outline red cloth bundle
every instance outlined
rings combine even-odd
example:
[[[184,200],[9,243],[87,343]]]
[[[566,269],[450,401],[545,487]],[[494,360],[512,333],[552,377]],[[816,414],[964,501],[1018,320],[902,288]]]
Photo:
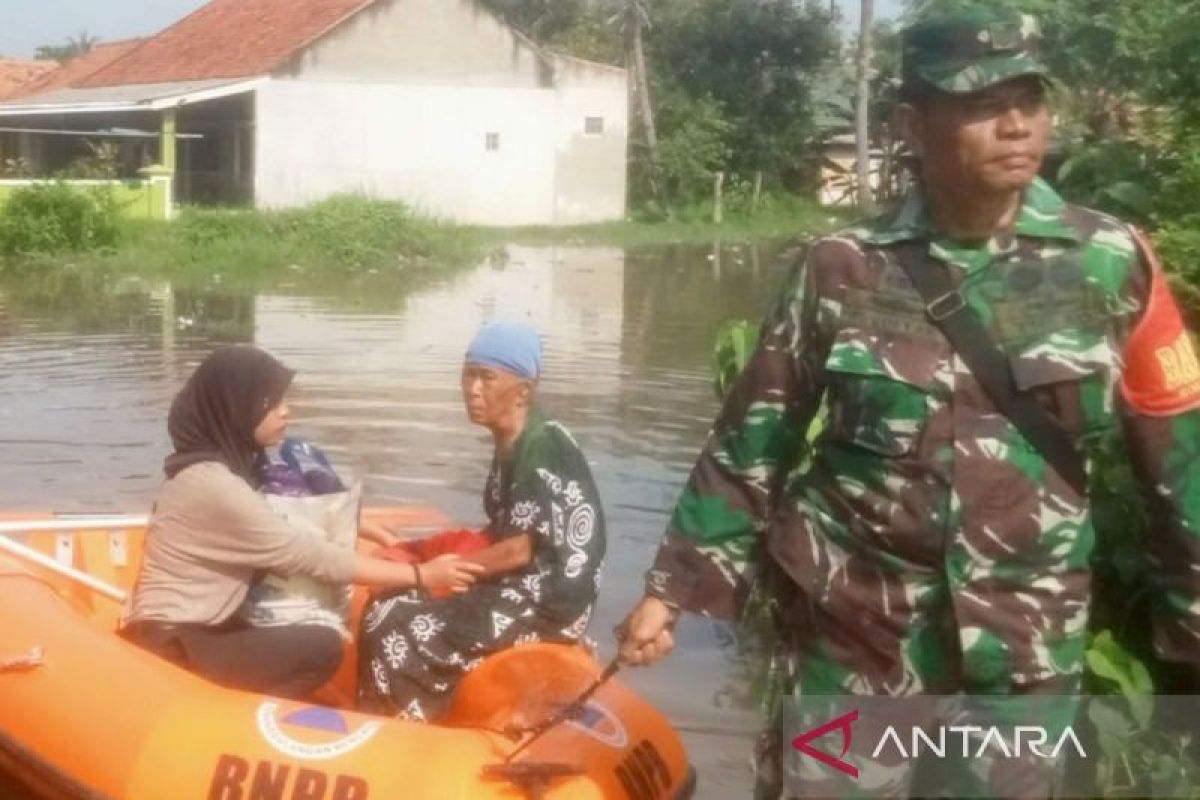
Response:
[[[466,555],[485,549],[493,543],[490,537],[482,531],[460,529],[444,531],[421,539],[406,540],[393,545],[377,549],[373,556],[402,563],[423,563],[445,554],[451,553]],[[447,590],[429,592],[430,596],[435,598],[448,597],[451,593]]]
[[[449,553],[467,555],[485,549],[492,544],[491,538],[482,531],[463,529],[444,531],[426,538],[407,540],[378,550],[373,554],[377,557],[404,563],[422,563]]]

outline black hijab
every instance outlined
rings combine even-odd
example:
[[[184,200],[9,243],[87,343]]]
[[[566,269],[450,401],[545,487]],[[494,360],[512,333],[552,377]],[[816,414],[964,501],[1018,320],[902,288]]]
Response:
[[[203,361],[174,399],[169,414],[167,426],[175,451],[164,460],[164,471],[169,479],[190,465],[206,461],[220,461],[255,488],[259,485],[256,463],[263,450],[254,440],[254,431],[265,415],[281,401],[294,373],[264,351],[248,345],[233,345],[216,350]]]

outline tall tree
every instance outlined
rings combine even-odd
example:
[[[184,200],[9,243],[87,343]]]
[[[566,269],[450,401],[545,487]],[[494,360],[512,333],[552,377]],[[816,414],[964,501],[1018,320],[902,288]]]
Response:
[[[811,91],[819,70],[838,55],[837,33],[825,4],[792,0],[678,0],[657,5],[655,27],[649,40],[650,72],[660,96],[684,95],[694,103],[705,101],[719,110],[728,126],[728,162],[717,168],[745,178],[761,171],[773,187],[802,191],[810,188],[820,161],[818,149],[811,146],[817,134]],[[659,130],[664,149],[673,133],[664,121]]]
[[[874,211],[874,201],[870,178],[870,120],[869,116],[872,39],[873,0],[860,0],[860,22],[856,61],[856,103],[855,118],[856,172],[859,206],[866,213]]]
[[[625,0],[624,7],[619,15],[624,28],[627,45],[627,69],[633,80],[635,97],[646,147],[649,171],[647,177],[652,193],[667,214],[671,216],[671,204],[663,188],[661,181],[658,135],[653,108],[645,49],[644,33],[651,23],[645,0]]]

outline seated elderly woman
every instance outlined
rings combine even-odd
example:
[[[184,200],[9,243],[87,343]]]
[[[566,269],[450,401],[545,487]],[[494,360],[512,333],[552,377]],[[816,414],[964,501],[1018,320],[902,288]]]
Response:
[[[444,599],[427,599],[419,589],[375,600],[366,612],[360,637],[360,703],[363,709],[410,719],[433,720],[448,709],[456,683],[486,655],[512,645],[536,641],[575,642],[583,635],[593,610],[605,548],[604,520],[598,493],[583,453],[565,427],[536,413],[533,400],[541,367],[541,349],[537,331],[520,324],[496,323],[482,329],[470,345],[462,372],[462,394],[470,421],[490,429],[496,446],[483,497],[490,546],[466,557],[484,568],[478,583],[470,592]]]

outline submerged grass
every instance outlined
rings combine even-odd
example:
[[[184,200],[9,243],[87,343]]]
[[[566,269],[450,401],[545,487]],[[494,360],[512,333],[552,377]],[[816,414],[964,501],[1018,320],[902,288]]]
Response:
[[[366,274],[385,274],[400,277],[474,263],[483,255],[483,239],[458,227],[415,216],[403,203],[376,201],[356,196],[335,197],[305,208],[273,211],[251,210],[187,209],[173,223],[145,223],[131,231],[126,244],[108,256],[114,266],[132,266],[137,272],[185,280],[220,278],[259,286],[278,281],[308,285],[340,282]]]
[[[724,242],[744,242],[810,235],[830,230],[844,224],[848,216],[847,212],[823,207],[808,199],[786,195],[766,196],[754,210],[732,208],[720,224],[712,222],[712,210],[709,204],[696,204],[677,209],[671,219],[643,219],[636,216],[629,220],[576,226],[539,226],[486,229],[494,239],[525,244],[564,244],[630,246],[710,243],[718,240]]]

